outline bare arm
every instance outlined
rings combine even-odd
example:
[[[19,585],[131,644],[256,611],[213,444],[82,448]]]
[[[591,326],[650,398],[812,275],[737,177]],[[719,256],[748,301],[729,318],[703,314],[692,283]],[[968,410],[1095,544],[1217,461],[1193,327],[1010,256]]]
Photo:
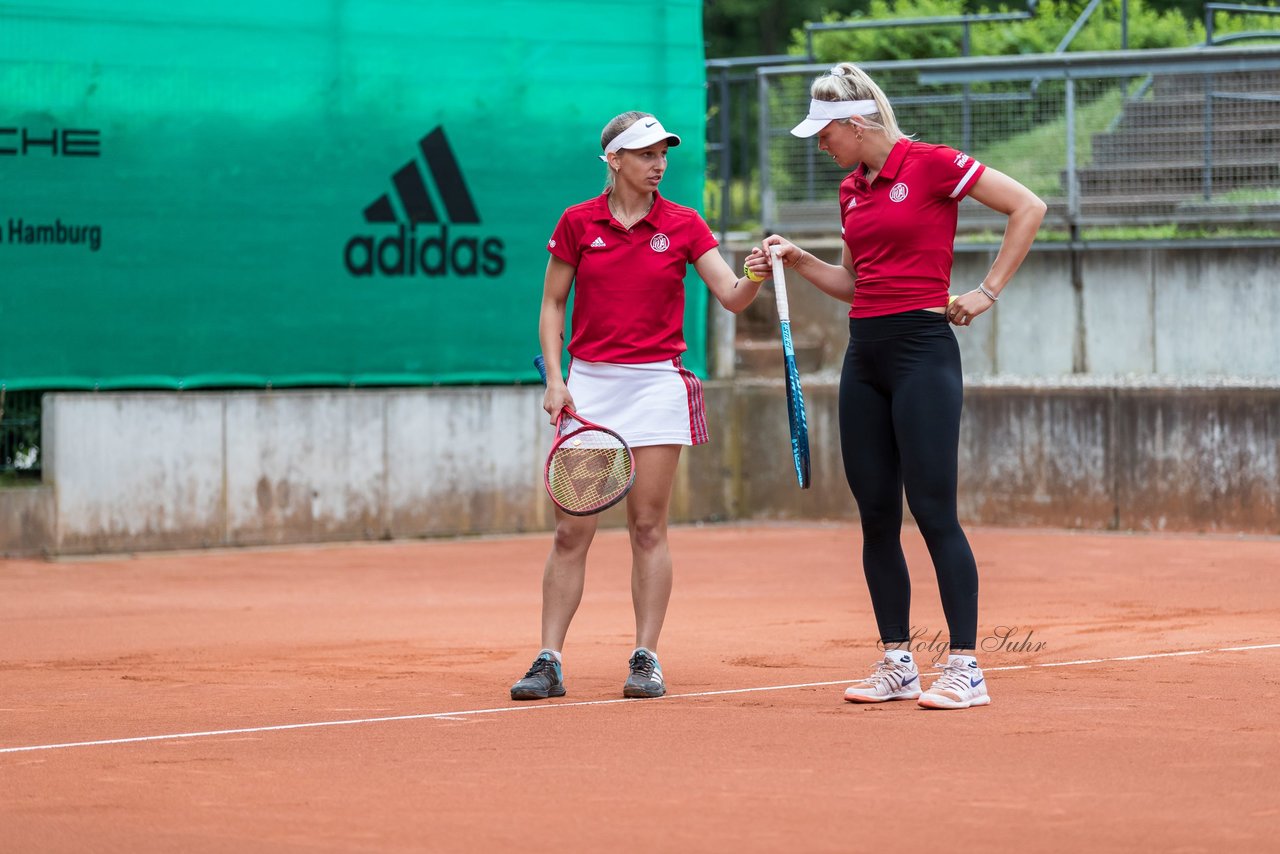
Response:
[[[561,356],[564,344],[564,335],[567,303],[576,270],[572,265],[553,256],[549,258],[544,280],[544,287],[539,319],[539,338],[547,372],[547,384],[543,407],[551,417],[553,423],[561,408],[568,406],[572,408],[573,402],[563,378]]]
[[[841,264],[837,265],[827,263],[778,235],[771,235],[763,241],[767,252],[778,251],[785,266],[794,271],[828,295],[847,304],[852,304],[854,298],[855,276],[852,267],[852,260],[847,246],[843,247]],[[758,263],[764,266],[761,272],[769,276],[767,269],[771,266],[767,259],[762,257]]]
[[[986,206],[1007,216],[1008,220],[1000,249],[983,283],[984,287],[997,296],[1013,276],[1025,258],[1035,237],[1046,211],[1046,205],[1041,199],[1016,180],[988,166],[969,194],[972,198]]]
[[[1020,182],[988,166],[970,192],[972,198],[990,208],[1006,215],[1008,219],[1000,249],[988,273],[979,287],[957,296],[947,308],[947,318],[960,327],[970,325],[973,319],[991,308],[994,302],[1026,257],[1046,211],[1046,204]]]
[[[733,272],[718,250],[712,248],[694,261],[695,268],[711,292],[724,308],[736,314],[742,311],[754,300],[760,289],[760,282],[754,282],[744,276],[739,276]],[[753,249],[753,254],[759,251]]]

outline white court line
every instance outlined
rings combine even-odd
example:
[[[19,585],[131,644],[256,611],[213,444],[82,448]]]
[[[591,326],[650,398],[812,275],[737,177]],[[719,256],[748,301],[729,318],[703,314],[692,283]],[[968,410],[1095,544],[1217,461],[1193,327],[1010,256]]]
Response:
[[[199,738],[327,727],[433,719],[456,720],[479,715],[609,705],[642,702],[653,704],[654,700],[611,699],[560,703],[537,704],[444,712],[277,725],[75,742],[0,748],[0,754]],[[1023,670],[1041,667],[1058,667],[1200,655],[1223,652],[1240,652],[1273,649],[1280,649],[1280,643],[1193,650],[1116,657],[983,668],[984,672]],[[858,678],[830,681],[720,690],[668,695],[662,700],[671,700],[788,690],[850,684]]]

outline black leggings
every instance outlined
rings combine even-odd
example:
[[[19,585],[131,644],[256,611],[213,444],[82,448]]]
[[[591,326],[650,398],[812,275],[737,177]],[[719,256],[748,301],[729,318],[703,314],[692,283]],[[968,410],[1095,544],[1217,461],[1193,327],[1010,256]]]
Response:
[[[850,340],[842,372],[839,397],[841,446],[846,475],[861,517],[864,570],[882,642],[893,645],[910,640],[910,580],[901,544],[902,490],[932,558],[953,649],[972,650],[976,644],[978,576],[973,554],[957,517],[957,458],[963,391],[959,349],[950,325],[942,314],[919,310],[884,316],[850,320]]]

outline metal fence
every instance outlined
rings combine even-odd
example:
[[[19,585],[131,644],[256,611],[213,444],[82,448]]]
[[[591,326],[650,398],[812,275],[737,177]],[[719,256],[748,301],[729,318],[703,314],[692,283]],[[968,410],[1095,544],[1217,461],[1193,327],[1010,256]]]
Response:
[[[1255,46],[969,58],[864,64],[892,101],[901,129],[919,139],[953,146],[1027,184],[1050,205],[1045,227],[1075,237],[1084,229],[1141,226],[1253,228],[1280,234],[1280,46]],[[789,130],[807,111],[809,85],[828,65],[768,66],[758,69],[759,163],[763,229],[782,233],[835,230],[837,189],[844,172],[812,140],[791,138]],[[1001,226],[1001,218],[973,201],[961,205],[960,233],[982,235]]]

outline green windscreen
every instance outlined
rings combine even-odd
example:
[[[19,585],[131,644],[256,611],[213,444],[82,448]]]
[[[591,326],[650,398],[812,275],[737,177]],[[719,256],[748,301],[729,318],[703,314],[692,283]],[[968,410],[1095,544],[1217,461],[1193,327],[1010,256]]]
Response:
[[[499,382],[532,379],[547,238],[564,208],[602,190],[599,133],[609,118],[630,108],[653,112],[687,143],[672,150],[662,193],[674,201],[699,207],[703,175],[704,82],[700,3],[692,0],[527,2],[244,0],[205,4],[126,0],[93,3],[56,0],[0,8],[0,388],[181,388]],[[691,271],[686,309],[687,365],[704,371],[706,290]]]

